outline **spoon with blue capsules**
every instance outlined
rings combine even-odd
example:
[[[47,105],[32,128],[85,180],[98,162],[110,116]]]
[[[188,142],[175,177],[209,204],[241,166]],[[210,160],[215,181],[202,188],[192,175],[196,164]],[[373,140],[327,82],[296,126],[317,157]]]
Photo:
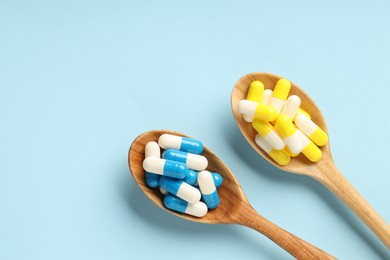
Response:
[[[145,147],[148,142],[153,141],[157,142],[158,138],[163,134],[170,134],[178,136],[187,137],[186,135],[176,132],[164,130],[153,130],[140,135],[132,142],[129,152],[128,161],[130,170],[136,182],[144,194],[158,206],[172,214],[187,220],[208,224],[237,224],[249,227],[257,231],[266,236],[293,256],[298,259],[336,259],[336,258],[301,239],[279,227],[262,216],[251,206],[243,192],[241,187],[234,175],[226,165],[209,149],[205,145],[202,155],[208,159],[208,170],[220,173],[223,178],[223,184],[218,190],[220,201],[219,206],[215,209],[211,210],[204,216],[200,218],[172,211],[164,207],[163,203],[164,195],[157,189],[150,188],[146,185],[145,178],[145,173],[142,164],[145,157]]]

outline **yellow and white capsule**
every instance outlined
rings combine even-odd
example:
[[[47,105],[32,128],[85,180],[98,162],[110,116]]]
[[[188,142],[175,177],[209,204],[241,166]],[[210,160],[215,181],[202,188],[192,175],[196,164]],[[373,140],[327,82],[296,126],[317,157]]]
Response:
[[[295,115],[294,120],[295,123],[295,119],[298,115],[302,114],[306,116],[310,119],[311,119],[311,117],[309,113],[301,108],[298,108],[298,110]]]
[[[269,105],[274,107],[277,111],[278,115],[280,113],[291,88],[291,84],[289,80],[285,79],[280,79],[276,84],[276,85],[273,92],[269,102]]]
[[[310,119],[306,116],[302,114],[299,115],[295,117],[295,123],[300,130],[311,140],[317,145],[320,146],[325,146],[328,141],[328,137],[326,133],[317,125]]]
[[[290,95],[292,96],[289,96],[285,103],[281,112],[281,114],[285,114],[286,115],[292,120],[293,120],[301,104],[301,100],[298,96],[294,95]]]
[[[247,95],[246,99],[250,101],[255,101],[253,102],[261,103],[261,102],[263,98],[264,86],[262,82],[260,81],[253,81],[250,85]],[[244,120],[247,122],[252,122],[253,118],[252,116],[247,115],[243,115]]]
[[[272,95],[273,91],[270,89],[265,89],[263,93],[263,97],[261,103],[264,104],[268,104]]]
[[[300,154],[296,154],[292,153],[288,147],[287,145],[284,149],[287,151],[291,158],[292,157],[296,157]]]
[[[290,155],[284,150],[279,150],[273,149],[273,147],[263,138],[258,134],[257,134],[255,138],[255,141],[258,146],[262,149],[275,161],[280,165],[286,165],[289,163],[290,159]]]
[[[278,115],[276,109],[268,105],[262,104],[255,102],[247,100],[241,100],[238,104],[238,111],[243,114],[258,118],[267,121],[272,121],[276,119]]]
[[[312,162],[316,162],[320,160],[322,156],[322,153],[320,149],[303,133],[298,129],[297,128],[297,132],[300,136],[301,140],[303,144],[303,148],[302,153]]]
[[[286,144],[291,152],[294,154],[298,154],[302,151],[303,147],[303,145],[300,137],[296,130],[295,126],[294,125],[289,117],[283,114],[278,117],[278,118],[276,122],[276,126],[277,130],[280,134],[283,140]]]
[[[268,122],[257,119],[254,119],[252,123],[253,128],[258,132],[260,136],[266,140],[272,147],[273,148],[277,150],[281,150],[286,146],[283,140],[282,139],[275,130],[273,126]]]

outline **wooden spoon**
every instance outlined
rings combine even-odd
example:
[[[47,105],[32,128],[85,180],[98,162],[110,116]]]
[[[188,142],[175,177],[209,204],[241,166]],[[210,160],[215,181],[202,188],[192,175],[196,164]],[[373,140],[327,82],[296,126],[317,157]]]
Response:
[[[278,80],[283,77],[266,73],[252,73],[244,76],[237,82],[232,92],[231,103],[233,112],[236,122],[245,138],[254,149],[258,153],[270,163],[282,170],[287,172],[306,175],[315,179],[324,185],[349,206],[383,242],[390,249],[390,227],[384,220],[352,186],[336,167],[333,161],[329,143],[321,148],[323,156],[317,163],[312,163],[302,155],[295,158],[291,158],[290,163],[284,166],[281,166],[271,159],[255,142],[256,131],[253,129],[251,124],[244,121],[241,113],[237,111],[238,102],[246,98],[247,93],[250,83],[255,80],[259,80],[263,82],[264,86],[273,88]],[[311,115],[313,121],[326,132],[328,132],[324,118],[321,112],[313,100],[301,89],[293,83],[289,95],[298,95],[301,99],[301,107]]]
[[[208,160],[209,164],[206,169],[220,173],[223,177],[223,185],[218,190],[220,201],[218,208],[211,210],[203,217],[199,218],[166,209],[163,204],[163,196],[158,189],[152,189],[147,186],[145,182],[145,176],[142,164],[144,157],[144,149],[146,144],[150,141],[157,141],[160,136],[165,133],[181,136],[187,136],[183,134],[175,132],[162,130],[156,130],[143,133],[134,140],[130,148],[128,161],[131,172],[135,180],[143,192],[157,205],[168,212],[177,216],[191,221],[209,224],[240,224],[254,229],[263,234],[298,259],[336,259],[328,254],[277,226],[263,217],[252,208],[244,194],[239,183],[226,165],[209,149],[205,145],[203,154]]]

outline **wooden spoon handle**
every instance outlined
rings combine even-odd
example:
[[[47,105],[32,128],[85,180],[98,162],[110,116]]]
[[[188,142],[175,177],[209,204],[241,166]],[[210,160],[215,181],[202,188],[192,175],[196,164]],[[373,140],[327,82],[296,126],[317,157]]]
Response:
[[[336,167],[333,163],[332,164],[328,164],[326,168],[321,168],[319,174],[314,177],[328,188],[337,196],[343,201],[356,213],[359,218],[363,220],[366,225],[370,228],[387,247],[390,248],[390,226],[386,222],[353,187],[348,181],[341,173]]]
[[[288,232],[266,219],[259,214],[250,206],[249,206],[241,211],[237,221],[240,224],[251,228],[257,231],[266,236],[293,256],[297,259],[337,259],[332,256],[312,245]]]

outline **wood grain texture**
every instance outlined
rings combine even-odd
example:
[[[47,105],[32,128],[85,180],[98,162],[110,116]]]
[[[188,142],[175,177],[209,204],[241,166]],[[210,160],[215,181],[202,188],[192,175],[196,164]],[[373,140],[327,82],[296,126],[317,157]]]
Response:
[[[323,154],[322,159],[316,163],[312,163],[302,154],[295,158],[291,158],[291,162],[283,167],[274,162],[255,142],[256,133],[251,124],[244,121],[241,113],[238,112],[237,107],[240,100],[245,99],[251,82],[258,79],[264,83],[265,88],[273,88],[278,80],[283,77],[267,73],[262,73],[261,72],[248,74],[239,79],[232,92],[231,103],[234,116],[238,126],[244,136],[253,149],[271,164],[287,172],[306,175],[311,177],[322,183],[351,208],[366,224],[389,249],[390,247],[390,227],[386,222],[351,185],[344,177],[334,164],[330,149],[330,143],[320,148]],[[290,95],[297,95],[302,99],[301,107],[311,115],[313,121],[327,133],[328,133],[324,117],[318,107],[308,94],[307,94],[295,84],[291,81],[291,88]]]
[[[142,134],[135,139],[130,147],[128,161],[131,172],[135,180],[141,189],[156,205],[174,215],[191,221],[209,224],[240,224],[252,228],[265,235],[292,255],[298,259],[335,259],[335,258],[312,245],[293,235],[267,220],[254,210],[248,201],[242,190],[240,185],[234,175],[224,163],[209,149],[205,145],[203,154],[209,162],[208,170],[217,172],[221,174],[223,178],[223,184],[218,190],[220,201],[218,208],[211,210],[203,217],[199,218],[166,209],[163,204],[163,196],[158,189],[149,188],[146,184],[144,171],[142,167],[144,156],[145,145],[150,141],[157,141],[160,136],[165,133],[181,136],[187,136],[177,132],[162,130],[154,130]]]

